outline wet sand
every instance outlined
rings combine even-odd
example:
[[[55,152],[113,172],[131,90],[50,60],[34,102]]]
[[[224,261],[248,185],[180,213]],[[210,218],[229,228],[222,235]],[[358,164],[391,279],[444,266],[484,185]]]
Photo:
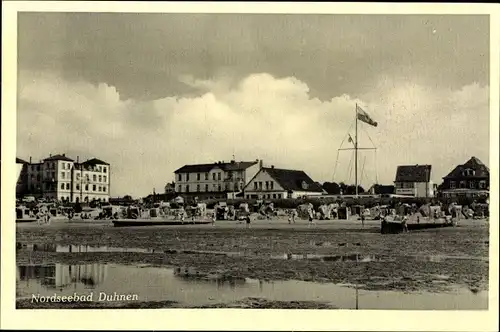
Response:
[[[244,224],[228,221],[218,221],[215,226],[205,225],[115,228],[106,223],[81,223],[55,222],[50,225],[41,226],[30,224],[17,225],[17,240],[19,244],[16,261],[18,265],[49,264],[55,263],[72,265],[98,263],[107,263],[127,265],[147,264],[151,266],[190,268],[201,278],[211,275],[225,280],[251,278],[255,280],[272,281],[294,280],[327,283],[358,284],[359,289],[370,291],[425,292],[445,292],[451,287],[463,287],[474,293],[488,289],[488,259],[489,233],[488,224],[485,220],[464,221],[457,227],[419,231],[404,234],[380,235],[378,222],[368,220],[362,228],[360,221],[348,222],[322,221],[311,227],[303,220],[292,226],[284,218],[274,221],[258,220],[248,230]],[[321,302],[256,300],[249,297],[245,300],[206,305],[204,307],[275,307],[284,308],[288,306],[300,308],[332,307]],[[189,305],[160,301],[151,301],[126,305],[152,307],[189,307]],[[34,305],[18,299],[18,307],[27,308]],[[38,244],[38,250],[26,248],[28,244]],[[43,305],[61,307],[61,305],[48,303]],[[43,245],[50,247],[44,250]]]

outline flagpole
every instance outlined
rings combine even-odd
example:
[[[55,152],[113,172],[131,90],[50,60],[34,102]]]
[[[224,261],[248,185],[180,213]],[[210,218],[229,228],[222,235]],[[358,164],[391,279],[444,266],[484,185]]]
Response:
[[[355,120],[355,143],[354,141],[355,149],[355,192],[356,198],[358,195],[358,118],[357,113],[358,115],[358,109],[357,104],[356,102],[355,113],[356,113]]]

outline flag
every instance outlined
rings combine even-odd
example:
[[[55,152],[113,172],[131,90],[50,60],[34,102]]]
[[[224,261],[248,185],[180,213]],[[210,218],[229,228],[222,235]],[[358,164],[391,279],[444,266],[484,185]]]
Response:
[[[375,127],[377,127],[378,123],[371,118],[360,106],[356,105],[357,117],[357,119]]]

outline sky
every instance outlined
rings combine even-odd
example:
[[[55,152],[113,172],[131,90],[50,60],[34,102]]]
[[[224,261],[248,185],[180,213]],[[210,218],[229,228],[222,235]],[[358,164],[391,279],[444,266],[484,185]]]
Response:
[[[445,15],[380,15],[188,14],[58,13],[20,13],[18,17],[18,64],[17,157],[38,160],[62,152],[75,159],[98,158],[111,164],[112,175],[111,196],[129,195],[136,197],[163,191],[164,184],[174,180],[173,172],[184,165],[219,161],[263,159],[265,165],[303,170],[315,180],[354,183],[351,151],[336,151],[353,146],[345,138],[348,133],[354,135],[355,104],[359,105],[378,123],[377,127],[359,124],[359,147],[377,147],[359,153],[360,184],[368,188],[372,183],[393,184],[397,165],[432,164],[432,180],[437,183],[456,166],[475,156],[489,165],[489,16]]]

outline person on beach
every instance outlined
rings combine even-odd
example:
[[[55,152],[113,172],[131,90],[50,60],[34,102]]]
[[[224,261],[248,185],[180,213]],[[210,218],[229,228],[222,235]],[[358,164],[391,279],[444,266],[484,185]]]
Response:
[[[247,216],[246,219],[246,228],[250,228],[250,225],[251,221],[250,216]]]
[[[309,219],[309,223],[308,227],[312,227],[311,226],[316,224],[314,220],[314,210],[312,204],[309,204],[308,211]]]
[[[214,210],[212,214],[212,219],[211,217],[212,222],[212,226],[215,226],[216,218],[216,211]]]
[[[403,216],[402,220],[403,232],[408,232],[407,219],[408,219],[407,216]]]

